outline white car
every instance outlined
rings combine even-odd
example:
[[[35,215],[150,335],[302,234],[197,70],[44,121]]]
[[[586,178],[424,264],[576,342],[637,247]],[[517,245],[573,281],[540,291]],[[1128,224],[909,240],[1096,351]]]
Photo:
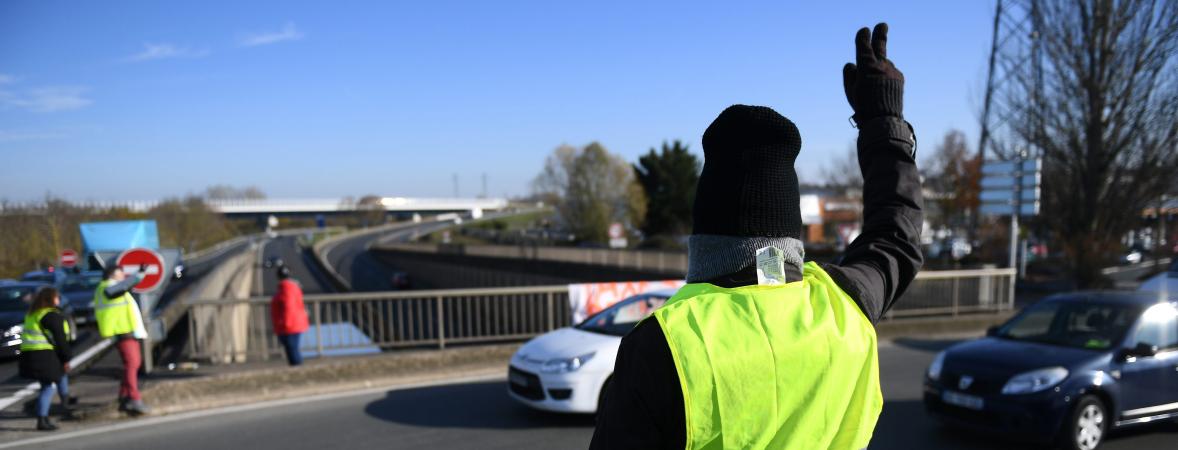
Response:
[[[512,398],[528,406],[542,410],[577,413],[593,413],[597,411],[603,389],[613,373],[616,356],[623,336],[668,300],[677,289],[664,289],[641,294],[626,298],[590,317],[578,325],[559,329],[537,337],[524,344],[513,356],[509,364],[508,391]]]

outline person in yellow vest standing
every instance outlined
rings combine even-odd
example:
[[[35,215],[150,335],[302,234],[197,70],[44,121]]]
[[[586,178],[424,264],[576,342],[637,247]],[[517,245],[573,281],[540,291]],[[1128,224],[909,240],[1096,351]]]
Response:
[[[127,277],[122,268],[112,264],[104,270],[104,279],[96,288],[94,298],[94,309],[99,332],[102,337],[113,339],[123,363],[123,376],[120,384],[119,399],[119,410],[135,415],[149,414],[150,408],[142,401],[138,387],[138,373],[142,358],[140,340],[146,338],[147,334],[138,304],[131,294],[130,290],[143,279],[145,268],[141,266],[139,272]]]
[[[902,114],[903,76],[886,57],[887,24],[878,24],[873,32],[865,27],[855,36],[856,62],[843,68],[844,86],[858,129],[858,160],[864,179],[862,232],[834,265],[805,262],[798,180],[792,164],[802,148],[800,133],[792,122],[768,107],[735,105],[722,112],[703,134],[704,165],[695,196],[686,283],[668,302],[624,337],[598,413],[591,449],[864,449],[870,442],[882,405],[874,324],[905,290],[923,263],[918,240],[923,220],[920,182],[914,158],[916,136]]]
[[[20,350],[19,372],[22,377],[31,379],[40,383],[40,393],[36,407],[37,418],[36,429],[43,431],[53,431],[58,427],[48,418],[55,385],[63,406],[66,410],[76,402],[75,398],[70,397],[68,383],[69,361],[71,357],[69,325],[59,308],[60,298],[58,291],[51,287],[43,287],[35,293],[22,327]]]

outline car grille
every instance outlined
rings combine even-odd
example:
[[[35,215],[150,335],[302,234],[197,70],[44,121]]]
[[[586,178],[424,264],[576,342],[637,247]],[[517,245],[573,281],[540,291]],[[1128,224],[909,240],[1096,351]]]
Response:
[[[1003,380],[970,374],[948,373],[941,376],[941,383],[944,388],[955,391],[978,395],[982,395],[999,394],[1006,380]],[[960,380],[963,375],[971,375],[974,379],[967,389],[960,389]]]
[[[532,400],[543,400],[545,396],[542,384],[538,376],[515,368],[516,367],[509,367],[509,378],[508,385],[512,392],[522,397]],[[515,380],[525,381],[527,385],[520,385]]]

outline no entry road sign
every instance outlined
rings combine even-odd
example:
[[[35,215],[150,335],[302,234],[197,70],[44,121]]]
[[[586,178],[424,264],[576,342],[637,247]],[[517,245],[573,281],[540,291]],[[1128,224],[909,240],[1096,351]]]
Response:
[[[60,265],[65,268],[72,268],[76,266],[78,258],[77,254],[74,250],[70,249],[66,249],[61,252],[60,257]]]
[[[166,273],[162,256],[152,250],[144,248],[133,248],[122,253],[116,260],[116,264],[129,276],[138,272],[141,266],[145,266],[144,270],[145,278],[132,289],[135,293],[143,293],[153,291],[162,285]]]

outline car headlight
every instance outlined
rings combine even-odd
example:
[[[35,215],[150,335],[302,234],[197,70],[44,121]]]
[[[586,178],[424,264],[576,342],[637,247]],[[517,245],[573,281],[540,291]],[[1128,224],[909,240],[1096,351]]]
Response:
[[[930,380],[936,381],[940,379],[945,357],[945,352],[943,351],[938,353],[927,369],[927,375]]]
[[[1062,382],[1068,375],[1068,370],[1062,367],[1049,367],[1019,374],[1011,378],[1005,385],[1002,390],[1002,394],[1025,394],[1039,392],[1050,388]]]
[[[596,354],[594,352],[571,358],[560,358],[547,360],[541,365],[540,370],[543,373],[565,373],[575,371],[579,369]]]
[[[23,324],[14,325],[5,331],[3,333],[3,337],[10,337],[19,336],[23,331]]]

